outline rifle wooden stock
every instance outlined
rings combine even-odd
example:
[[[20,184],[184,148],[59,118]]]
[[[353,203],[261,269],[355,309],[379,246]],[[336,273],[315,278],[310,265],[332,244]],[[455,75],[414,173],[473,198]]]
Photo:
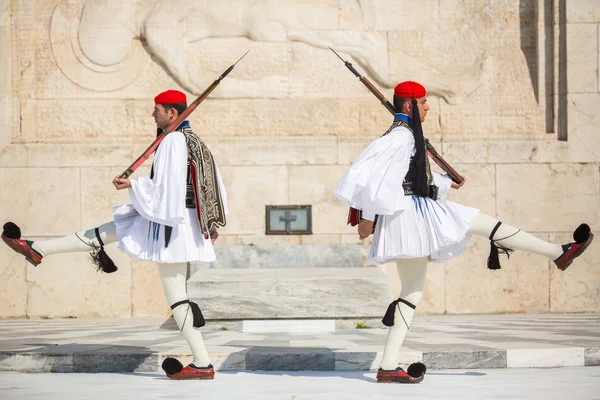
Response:
[[[396,113],[395,107],[394,107],[392,103],[390,103],[380,91],[365,77],[361,77],[360,80],[375,96],[381,103],[392,115]]]
[[[425,139],[426,148],[427,152],[432,159],[443,171],[447,173],[450,178],[456,183],[461,186],[465,179],[449,164],[443,159],[431,144],[428,139]]]
[[[141,156],[137,158],[131,166],[121,174],[120,178],[127,178],[140,166],[144,163],[157,148],[164,138],[175,129],[196,109],[199,104],[205,100],[225,77],[232,71],[235,66],[251,50],[249,50],[232,65],[217,79],[179,115],[177,119],[162,132],[146,150]]]

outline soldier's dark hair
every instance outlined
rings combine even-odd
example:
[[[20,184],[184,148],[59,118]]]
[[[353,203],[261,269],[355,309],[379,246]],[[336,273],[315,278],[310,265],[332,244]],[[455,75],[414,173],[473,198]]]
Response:
[[[397,113],[404,113],[403,109],[405,104],[411,101],[411,99],[401,98],[394,96],[393,99],[393,104],[395,109]]]
[[[161,104],[165,110],[165,112],[172,108],[175,108],[177,111],[179,115],[187,108],[187,103],[183,102],[179,103],[165,104]]]

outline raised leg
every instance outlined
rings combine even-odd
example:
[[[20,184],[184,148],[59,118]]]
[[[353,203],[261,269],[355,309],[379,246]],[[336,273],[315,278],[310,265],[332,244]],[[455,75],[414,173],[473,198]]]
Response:
[[[522,230],[505,223],[502,223],[494,234],[493,239],[497,244],[512,250],[521,250],[535,253],[546,257],[552,260],[556,259],[563,253],[563,249],[561,245],[547,242]],[[486,214],[479,213],[474,219],[467,235],[476,235],[489,238],[492,232],[498,223],[498,220]]]
[[[100,244],[96,236],[96,229],[98,229],[101,239],[104,245],[110,244],[118,241],[114,222],[110,221],[101,225],[97,228],[90,229],[82,231],[56,239],[46,240],[37,240],[33,242],[31,247],[40,253],[43,257],[53,254],[76,252],[84,252],[92,250],[94,246],[98,247]]]

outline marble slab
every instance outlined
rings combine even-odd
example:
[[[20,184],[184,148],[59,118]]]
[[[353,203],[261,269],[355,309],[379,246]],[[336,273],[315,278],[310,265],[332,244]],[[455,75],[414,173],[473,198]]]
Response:
[[[199,304],[205,317],[210,320],[303,318],[326,319],[337,319],[350,318],[359,319],[382,318],[391,299],[391,285],[387,276],[377,268],[342,268],[233,269],[202,269],[188,280],[188,296]]]
[[[288,246],[282,245],[228,246],[215,246],[217,261],[209,263],[191,263],[192,273],[196,273],[196,269],[209,268],[225,269],[230,268],[337,268],[362,267],[366,260],[360,245],[351,245],[332,244],[328,245],[292,245]]]
[[[242,332],[247,333],[260,333],[283,332],[308,332],[312,333],[323,332],[335,332],[335,320],[244,320],[243,325]]]
[[[536,349],[511,349],[507,350],[507,367],[512,368],[532,368],[557,367],[580,366],[584,364],[584,348],[573,347],[569,348],[558,348]]]

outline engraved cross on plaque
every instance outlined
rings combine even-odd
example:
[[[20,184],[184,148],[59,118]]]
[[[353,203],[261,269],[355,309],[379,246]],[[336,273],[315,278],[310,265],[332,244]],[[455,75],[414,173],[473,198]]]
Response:
[[[291,231],[291,222],[296,220],[298,216],[292,214],[290,210],[286,210],[285,212],[285,216],[280,216],[280,221],[284,221],[285,223],[285,228],[286,232],[290,233]]]

